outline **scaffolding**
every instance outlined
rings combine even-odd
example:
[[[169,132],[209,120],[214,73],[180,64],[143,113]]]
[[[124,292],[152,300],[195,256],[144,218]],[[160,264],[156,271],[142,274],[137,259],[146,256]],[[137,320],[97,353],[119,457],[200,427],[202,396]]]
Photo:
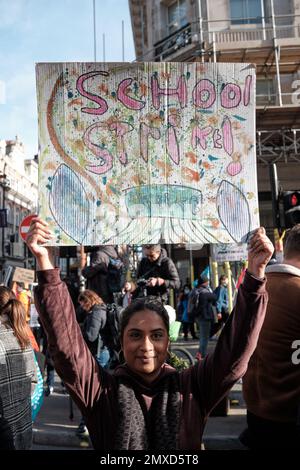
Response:
[[[198,17],[193,21],[188,23],[176,31],[155,43],[152,48],[148,49],[143,46],[138,60],[165,61],[238,62],[256,64],[257,77],[277,83],[275,88],[267,97],[263,94],[257,96],[256,116],[257,134],[257,156],[258,164],[265,165],[276,162],[286,163],[300,161],[300,27],[300,15],[292,14],[275,14],[273,0],[269,0],[266,13],[265,2],[261,0],[261,17],[246,17],[235,21],[231,18],[213,19],[208,19],[203,16],[201,8],[201,0],[197,1]],[[143,44],[145,23],[147,23],[145,4],[142,0],[131,0],[131,11],[136,20],[136,27],[140,28],[140,40]],[[296,77],[289,85],[289,91],[283,89],[283,77],[288,75]]]

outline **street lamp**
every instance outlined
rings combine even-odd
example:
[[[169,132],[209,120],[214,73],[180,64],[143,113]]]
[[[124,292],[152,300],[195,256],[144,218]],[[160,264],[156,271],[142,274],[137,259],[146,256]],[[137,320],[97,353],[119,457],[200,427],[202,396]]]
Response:
[[[5,163],[2,176],[1,174],[0,177],[0,185],[2,188],[2,211],[1,209],[2,215],[1,219],[2,235],[2,257],[4,260],[5,254],[5,229],[7,226],[7,210],[5,207],[5,192],[10,189],[10,181],[7,177],[5,173],[6,165],[6,163]]]

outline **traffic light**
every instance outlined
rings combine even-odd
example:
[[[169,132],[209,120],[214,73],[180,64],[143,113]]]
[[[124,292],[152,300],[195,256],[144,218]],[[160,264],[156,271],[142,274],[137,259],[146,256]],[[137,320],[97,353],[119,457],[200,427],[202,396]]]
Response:
[[[284,219],[285,221],[285,228],[290,228],[299,223],[300,223],[300,191],[296,190],[294,191],[287,191],[283,192]]]

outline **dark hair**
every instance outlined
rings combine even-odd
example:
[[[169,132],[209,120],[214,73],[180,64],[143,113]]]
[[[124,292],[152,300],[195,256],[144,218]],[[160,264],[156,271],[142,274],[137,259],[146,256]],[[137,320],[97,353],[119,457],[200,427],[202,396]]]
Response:
[[[297,224],[288,232],[284,247],[284,258],[300,257],[300,224]]]
[[[126,307],[122,313],[120,321],[120,338],[122,342],[124,331],[129,322],[131,317],[136,313],[145,310],[150,310],[154,312],[160,316],[165,326],[169,335],[169,316],[167,311],[162,303],[163,302],[158,301],[156,297],[150,296],[148,297],[138,298],[130,303],[128,307]]]
[[[220,283],[224,280],[229,278],[227,276],[223,274],[223,276],[222,274],[219,278],[219,283]]]
[[[147,249],[157,252],[161,250],[161,245],[159,244],[148,244],[143,246],[145,247],[143,248]]]
[[[15,335],[22,349],[30,345],[29,331],[28,330],[29,328],[26,321],[26,313],[24,308],[21,302],[17,300],[13,292],[8,288],[4,286],[0,286],[0,315],[4,317],[7,316],[7,320],[2,320],[3,323],[9,326],[13,329]]]

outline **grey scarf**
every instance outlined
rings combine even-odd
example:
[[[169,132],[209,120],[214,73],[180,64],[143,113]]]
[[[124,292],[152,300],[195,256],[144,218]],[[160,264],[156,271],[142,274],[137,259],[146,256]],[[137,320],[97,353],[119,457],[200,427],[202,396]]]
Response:
[[[119,423],[116,435],[114,448],[117,450],[174,450],[178,448],[178,433],[180,409],[179,377],[177,372],[164,377],[158,387],[155,395],[151,404],[150,410],[147,411],[143,398],[139,396],[137,397],[130,381],[124,378],[119,378],[118,391]]]

